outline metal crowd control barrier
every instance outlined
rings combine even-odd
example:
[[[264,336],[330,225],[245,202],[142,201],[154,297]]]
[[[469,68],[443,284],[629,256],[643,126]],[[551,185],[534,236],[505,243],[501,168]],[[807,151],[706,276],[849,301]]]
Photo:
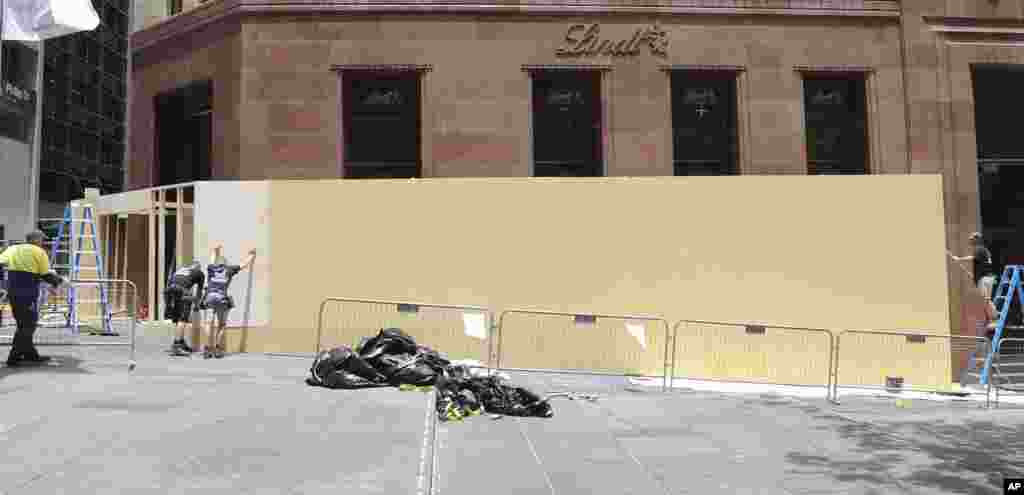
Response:
[[[1024,338],[1001,338],[998,343],[998,348],[994,357],[993,372],[993,379],[988,380],[989,387],[995,390],[995,403],[998,408],[1000,397],[1000,392],[1004,390],[1015,392],[1024,392],[1024,382],[1007,386],[1001,383],[1002,378],[1004,371],[1003,355],[1007,351],[1013,349],[1014,353],[1024,358],[1024,342]],[[1017,373],[1024,380],[1024,359],[1011,365],[1019,369]]]
[[[579,375],[627,377],[648,376],[659,368],[663,384],[663,390],[667,389],[668,357],[670,341],[670,325],[664,318],[651,316],[586,314],[518,309],[510,309],[500,313],[497,328],[496,369],[507,371]],[[521,331],[522,327],[511,323],[517,316],[530,322],[531,331]],[[663,338],[652,331],[651,326],[664,328]],[[544,319],[558,323],[545,325],[539,321]],[[510,344],[509,338],[521,339]],[[619,322],[609,326],[606,321]],[[586,327],[586,331],[581,332],[579,327]],[[598,336],[606,337],[602,342]]]
[[[131,281],[115,279],[76,279],[59,288],[50,288],[46,286],[41,291],[38,303],[38,319],[33,341],[36,346],[112,347],[129,347],[129,369],[135,369],[137,288]],[[16,325],[5,325],[0,331],[0,345],[11,346]]]
[[[836,349],[834,359],[833,386],[830,401],[839,405],[838,396],[842,344],[844,336],[858,336],[884,340],[869,346],[872,358],[869,364],[869,368],[881,370],[876,382],[883,385],[851,384],[843,388],[874,390],[897,390],[935,393],[943,391],[943,386],[952,384],[952,370],[944,368],[946,363],[950,363],[955,351],[968,352],[981,348],[988,349],[989,340],[983,337],[891,331],[846,330],[840,333],[836,338]],[[944,377],[940,383],[934,383],[929,386],[914,385],[918,378],[918,374],[921,382],[927,382],[931,378],[937,376]],[[929,342],[947,342],[947,346],[936,349],[927,347]],[[900,364],[887,370],[879,364],[888,357],[888,362]],[[986,407],[991,407],[990,386],[985,389],[986,399]],[[958,341],[966,342],[964,349],[954,349],[953,344]],[[921,362],[933,361],[933,367],[921,366]],[[984,362],[985,355],[974,357]],[[977,395],[981,392],[965,392],[970,395]],[[866,359],[857,359],[856,363],[864,363]],[[912,380],[905,380],[909,374]]]
[[[331,297],[323,300],[319,306],[315,353],[339,345],[356,346],[361,338],[372,337],[382,328],[392,327],[401,329],[421,344],[435,349],[453,359],[476,359],[489,368],[493,357],[493,320],[491,311],[485,307],[462,305],[432,304],[415,302]],[[333,320],[328,309],[338,307],[338,313]]]
[[[832,365],[835,335],[826,329],[769,325],[757,323],[744,323],[691,320],[681,320],[673,326],[671,365],[669,383],[671,387],[676,377],[677,367],[702,368],[704,373],[713,377],[686,376],[696,380],[718,382],[722,381],[804,387],[826,387],[826,399],[830,394],[832,386]],[[826,375],[825,384],[818,383],[816,376],[821,377],[806,365],[810,360],[801,360],[801,366],[792,366],[792,354],[774,353],[766,347],[763,339],[769,338],[769,334],[788,334],[800,339],[809,334],[822,334],[828,337],[827,346],[828,360],[818,372]],[[706,345],[696,352],[679,352],[679,347],[685,345],[685,340],[679,336],[681,325],[694,325],[709,330],[703,337]],[[749,376],[739,377],[731,376],[733,371],[745,367],[751,372],[746,375],[769,375],[768,379],[759,380]],[[772,366],[767,362],[766,355],[786,356],[787,362]],[[784,338],[778,345],[785,345],[788,352],[796,344],[811,346],[806,342],[785,342]],[[826,351],[824,344],[817,350],[809,351],[815,357]],[[732,329],[739,335],[725,336],[724,328]],[[757,339],[756,344],[752,348],[750,339]],[[707,339],[718,340],[707,346]]]

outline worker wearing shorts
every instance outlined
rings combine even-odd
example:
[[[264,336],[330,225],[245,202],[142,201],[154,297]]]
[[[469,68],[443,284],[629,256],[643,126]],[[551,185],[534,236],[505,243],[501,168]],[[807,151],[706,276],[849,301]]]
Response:
[[[184,337],[193,309],[193,301],[202,294],[205,279],[200,262],[194,262],[181,268],[174,273],[164,293],[165,311],[165,319],[171,320],[176,325],[176,335],[171,350],[173,354],[187,354],[193,352],[192,348],[187,344]],[[198,309],[197,303],[194,309]]]
[[[241,265],[233,265],[222,262],[221,249],[219,245],[215,250],[211,264],[207,266],[207,288],[202,300],[202,309],[210,310],[213,314],[206,322],[208,342],[204,350],[204,358],[222,358],[224,354],[224,331],[230,311],[234,306],[234,302],[229,293],[230,285],[234,277],[244,269],[251,267],[255,256],[255,250],[250,250],[248,259]]]

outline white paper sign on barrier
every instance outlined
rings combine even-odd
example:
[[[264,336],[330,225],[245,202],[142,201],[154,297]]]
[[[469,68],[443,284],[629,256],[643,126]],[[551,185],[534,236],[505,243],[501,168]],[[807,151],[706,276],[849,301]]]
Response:
[[[463,314],[465,335],[483,340],[487,339],[486,317],[486,313],[464,312]]]
[[[636,338],[644,350],[648,349],[647,348],[646,343],[645,330],[645,326],[643,323],[629,322],[625,322],[626,329],[632,336]]]

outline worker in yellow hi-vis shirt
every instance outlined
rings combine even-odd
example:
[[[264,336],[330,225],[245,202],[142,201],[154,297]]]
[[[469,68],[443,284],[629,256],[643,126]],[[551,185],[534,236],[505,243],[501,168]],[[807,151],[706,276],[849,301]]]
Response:
[[[7,296],[17,323],[17,329],[14,336],[10,353],[6,363],[8,367],[28,363],[46,363],[50,358],[39,354],[34,345],[33,338],[38,320],[39,281],[43,280],[54,286],[61,286],[64,281],[50,270],[49,256],[42,247],[45,237],[42,232],[34,231],[26,237],[27,243],[9,247],[0,254],[0,264],[7,272]]]

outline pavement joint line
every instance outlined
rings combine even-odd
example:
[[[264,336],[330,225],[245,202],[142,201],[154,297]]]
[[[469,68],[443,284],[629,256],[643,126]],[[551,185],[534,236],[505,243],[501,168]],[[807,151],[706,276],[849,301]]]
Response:
[[[632,429],[643,429],[644,427],[630,420],[615,414],[610,408],[606,407],[602,404],[598,405],[610,419],[616,420]],[[701,435],[712,444],[717,446],[723,450],[734,451],[734,449],[724,442],[720,441],[712,435]],[[809,446],[811,451],[816,451],[818,446],[813,444],[809,439],[804,442]],[[778,487],[789,495],[794,493],[784,487]],[[797,399],[792,399],[796,402],[805,403]],[[614,434],[609,430],[609,432],[614,438]],[[664,486],[661,482],[659,486]],[[753,413],[744,413],[748,415]]]
[[[424,422],[424,431],[420,457],[419,470],[417,478],[417,495],[431,495],[433,492],[433,464],[428,469],[428,461],[431,457],[432,448],[431,444],[432,436],[431,420],[433,419],[433,409],[432,399],[426,400],[426,408]]]
[[[665,485],[663,481],[657,479],[653,474],[631,451],[614,433],[611,428],[611,423],[604,430],[619,448],[623,452],[647,475],[647,477],[657,485],[665,495],[671,495],[671,491]],[[596,404],[599,410],[609,419],[614,420],[615,419],[607,408],[601,404]],[[585,405],[579,402],[578,406],[582,409]]]
[[[539,469],[540,469],[544,476],[546,483],[550,490],[552,495],[556,495],[556,491],[550,478],[550,475],[544,467],[541,459],[537,452],[533,443],[526,432],[521,419],[517,417],[515,420],[519,428],[521,434],[526,441],[528,446],[536,461]]]
[[[431,495],[436,495],[439,491],[441,470],[438,468],[439,462],[440,450],[442,445],[441,441],[438,437],[441,431],[439,427],[440,421],[436,408],[438,394],[435,392],[429,402],[431,403],[432,431],[433,438],[432,443],[432,458],[431,469],[433,476],[433,480],[431,484]]]

